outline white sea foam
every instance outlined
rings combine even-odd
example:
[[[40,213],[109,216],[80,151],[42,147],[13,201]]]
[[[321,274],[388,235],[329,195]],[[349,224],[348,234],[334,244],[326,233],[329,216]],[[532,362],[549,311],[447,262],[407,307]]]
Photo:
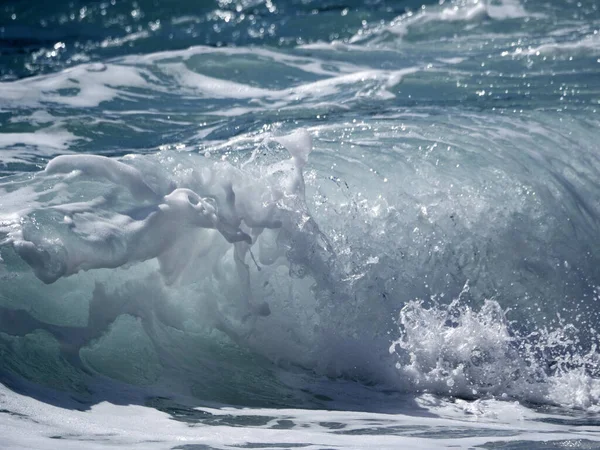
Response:
[[[587,56],[600,54],[600,33],[598,30],[594,30],[594,32],[577,40],[571,41],[555,42],[547,43],[537,46],[529,47],[526,49],[520,48],[514,51],[515,55],[523,54],[530,55],[562,55],[566,56],[583,55]]]
[[[508,19],[539,18],[543,16],[538,13],[529,13],[518,0],[505,0],[497,2],[489,0],[460,0],[462,1],[442,2],[438,5],[424,7],[415,12],[410,11],[396,18],[384,26],[376,26],[371,29],[361,30],[350,39],[350,43],[362,43],[366,41],[372,44],[377,44],[384,41],[387,33],[391,34],[399,38],[403,38],[413,29],[418,29],[433,23],[469,23],[490,20],[498,21]]]
[[[480,309],[466,305],[461,298],[469,289],[467,284],[460,295],[448,305],[425,307],[422,302],[409,302],[400,313],[401,338],[391,345],[390,353],[398,355],[397,369],[407,377],[417,391],[433,392],[466,398],[475,398],[492,395],[497,398],[512,399],[540,404],[552,404],[585,410],[591,413],[596,412],[600,403],[600,381],[588,372],[585,367],[594,368],[599,363],[594,344],[587,354],[582,353],[577,338],[571,335],[569,326],[552,330],[543,329],[526,336],[520,336],[511,330],[505,313],[496,301],[486,300]],[[552,361],[539,356],[551,351],[555,356]]]
[[[600,428],[592,425],[576,432],[576,441],[570,424],[544,423],[544,419],[556,418],[550,415],[536,414],[514,403],[490,402],[468,403],[464,402],[444,403],[426,396],[418,402],[422,410],[416,413],[400,406],[394,414],[346,411],[254,408],[197,408],[196,413],[200,418],[192,424],[171,419],[170,415],[152,408],[137,405],[119,406],[104,402],[93,406],[87,411],[55,406],[12,392],[0,384],[0,406],[6,413],[0,425],[4,447],[18,449],[27,448],[54,449],[59,441],[61,448],[129,448],[161,448],[189,445],[199,445],[225,449],[234,446],[251,446],[255,448],[328,447],[351,449],[373,447],[382,449],[415,448],[437,449],[441,446],[466,449],[486,445],[532,445],[557,442],[566,445],[588,444],[597,446]],[[449,435],[439,436],[448,429]],[[208,419],[203,423],[202,414]]]
[[[0,97],[5,105],[19,110],[35,108],[35,114],[47,114],[47,108],[66,107],[83,113],[85,109],[125,102],[135,111],[139,108],[138,103],[162,95],[173,93],[183,99],[226,99],[247,102],[247,105],[231,106],[222,109],[215,105],[211,106],[213,115],[229,117],[273,109],[317,108],[344,108],[347,103],[369,98],[378,101],[394,98],[396,88],[404,76],[419,72],[420,67],[408,67],[397,70],[381,70],[341,61],[328,65],[316,58],[292,55],[265,49],[254,50],[230,48],[217,49],[199,46],[184,50],[122,57],[103,63],[86,63],[58,72],[0,84]],[[263,67],[286,67],[310,77],[310,81],[301,79],[282,88],[267,87],[268,77],[252,84],[229,79],[226,69],[229,64],[227,57],[251,60],[259,59]],[[224,74],[204,73],[203,58],[223,59]],[[56,118],[52,122],[55,129],[65,127],[64,119]],[[109,117],[99,116],[92,124],[112,123]],[[109,107],[111,114],[125,114],[122,108]],[[127,125],[134,131],[145,131],[132,125]]]
[[[56,73],[17,80],[0,84],[0,94],[5,106],[9,105],[16,108],[38,106],[42,104],[57,104],[75,107],[94,107],[105,101],[111,100],[126,93],[120,88],[148,87],[148,82],[136,68],[121,65],[97,63],[91,63],[78,66]],[[147,73],[145,77],[151,77]]]
[[[303,84],[282,90],[274,90],[256,87],[227,80],[211,77],[192,71],[182,63],[176,64],[164,64],[159,67],[166,73],[176,78],[179,85],[188,88],[209,98],[249,99],[276,102],[270,107],[284,107],[292,102],[323,101],[338,93],[345,87],[352,85],[360,86],[356,96],[367,95],[372,92],[385,98],[395,97],[389,90],[401,82],[403,76],[417,72],[418,68],[410,68],[394,71],[374,70],[360,71],[353,73],[330,77],[322,80]]]
[[[51,127],[49,128],[43,128],[32,133],[0,133],[0,145],[2,148],[2,163],[6,164],[13,162],[21,161],[24,159],[36,159],[42,156],[53,156],[59,153],[69,153],[69,146],[73,143],[81,139],[72,133],[58,127]]]

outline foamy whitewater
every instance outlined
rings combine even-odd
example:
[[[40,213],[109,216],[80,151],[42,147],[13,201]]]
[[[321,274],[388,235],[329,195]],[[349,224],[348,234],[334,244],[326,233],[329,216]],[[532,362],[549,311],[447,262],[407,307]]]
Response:
[[[220,0],[215,2],[128,0],[81,2],[3,2],[0,25],[0,448],[313,449],[483,448],[488,449],[600,448],[600,6],[594,1],[473,0],[428,2],[414,1]]]

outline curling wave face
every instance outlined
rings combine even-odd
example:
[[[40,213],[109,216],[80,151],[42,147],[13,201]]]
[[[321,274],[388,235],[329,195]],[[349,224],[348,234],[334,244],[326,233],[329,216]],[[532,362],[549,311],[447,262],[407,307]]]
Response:
[[[597,411],[600,395],[598,344],[600,321],[598,102],[598,13],[585,3],[574,20],[563,14],[560,6],[468,1],[424,7],[411,13],[390,8],[325,10],[313,15],[335,14],[345,30],[333,37],[316,31],[310,40],[264,35],[272,47],[243,47],[255,38],[239,38],[240,47],[195,46],[183,50],[152,46],[167,27],[125,33],[105,44],[91,40],[79,46],[89,59],[75,59],[69,41],[51,57],[56,70],[23,79],[22,71],[38,62],[19,56],[0,87],[0,96],[11,114],[0,117],[3,177],[0,181],[0,377],[10,385],[32,382],[88,398],[103,383],[125,382],[221,403],[251,405],[321,406],[332,393],[312,394],[321,377],[349,379],[413,394],[426,392],[470,399],[490,397]],[[250,5],[241,1],[241,10],[223,4],[217,13],[172,19],[169,32],[219,21],[225,34],[244,29]],[[260,17],[277,27],[287,16],[280,9]],[[297,21],[307,19],[298,5]]]
[[[14,207],[2,215],[4,279],[22,283],[30,279],[29,268],[41,282],[55,285],[55,291],[38,286],[45,299],[31,299],[28,290],[12,299],[21,309],[28,301],[35,312],[37,301],[56,302],[66,294],[87,305],[77,319],[88,329],[76,338],[64,330],[77,324],[61,317],[53,320],[33,312],[34,319],[62,348],[76,371],[92,370],[125,381],[145,384],[159,381],[166,359],[177,368],[167,335],[175,330],[194,334],[215,328],[238,344],[280,364],[291,364],[323,374],[388,384],[402,390],[430,391],[472,398],[485,395],[593,409],[598,401],[596,335],[584,326],[596,319],[587,302],[573,303],[536,286],[547,273],[524,270],[507,288],[496,277],[509,276],[520,259],[533,253],[527,238],[552,239],[557,230],[541,235],[538,210],[548,215],[550,206],[532,192],[520,192],[506,203],[486,202],[474,195],[464,196],[464,205],[429,191],[436,203],[421,203],[404,225],[391,193],[372,198],[368,189],[352,198],[344,181],[329,180],[333,190],[326,194],[315,171],[307,190],[313,193],[312,208],[307,205],[303,170],[313,146],[308,131],[300,130],[286,136],[258,136],[255,150],[236,164],[202,155],[161,153],[153,156],[131,156],[118,160],[92,155],[61,156],[51,160],[44,171],[26,179],[11,179],[3,184],[5,201]],[[129,328],[137,330],[139,348],[120,361],[110,354],[130,338]],[[560,276],[558,284],[567,284],[572,272],[563,264],[557,271],[546,257],[531,260]],[[515,214],[525,223],[519,231],[521,250],[516,254],[513,241]],[[583,282],[574,287],[580,296],[587,288],[595,302],[598,289]],[[551,308],[562,312],[554,322],[545,316]],[[15,325],[24,340],[32,339],[27,330]],[[280,157],[279,145],[286,147],[292,158]],[[390,332],[401,336],[389,349]],[[397,330],[394,317],[399,310],[400,316]],[[441,299],[455,295],[449,304]]]

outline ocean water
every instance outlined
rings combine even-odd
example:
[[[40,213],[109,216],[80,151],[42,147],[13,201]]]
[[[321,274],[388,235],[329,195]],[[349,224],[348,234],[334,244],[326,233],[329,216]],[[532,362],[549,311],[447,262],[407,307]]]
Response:
[[[469,0],[461,1],[247,0],[191,1],[124,0],[52,2],[8,0],[0,4],[0,448],[314,449],[455,448],[511,449],[600,448],[600,4],[592,0]]]

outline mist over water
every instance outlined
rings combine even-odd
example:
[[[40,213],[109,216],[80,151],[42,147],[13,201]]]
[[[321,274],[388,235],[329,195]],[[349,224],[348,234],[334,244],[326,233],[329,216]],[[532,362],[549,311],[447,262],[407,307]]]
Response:
[[[483,1],[405,2],[218,1],[204,4],[115,1],[50,4],[3,3],[0,36],[0,355],[1,409],[11,412],[10,430],[20,430],[19,414],[44,424],[57,435],[86,436],[85,427],[69,431],[47,420],[50,415],[94,424],[96,437],[120,412],[103,403],[142,405],[150,423],[162,423],[159,412],[184,423],[231,427],[304,427],[315,433],[306,437],[291,433],[289,443],[348,447],[341,430],[365,439],[358,447],[410,445],[415,428],[436,448],[432,430],[443,424],[445,444],[454,443],[463,416],[482,418],[492,429],[463,436],[463,447],[523,440],[595,446],[600,399],[599,122],[600,100],[600,12],[594,2]],[[288,448],[276,433],[245,440],[228,432],[205,445],[224,448],[253,441]],[[141,443],[132,425],[119,431],[114,446]],[[40,441],[7,441],[17,447],[47,445],[48,432],[39,428]],[[217,420],[231,406],[257,408],[249,420],[240,410]],[[311,419],[316,410],[338,410],[338,419]],[[78,417],[73,401],[93,412]],[[378,432],[362,430],[360,423],[371,420]],[[510,439],[493,426],[508,423]],[[397,413],[391,421],[376,415]]]

